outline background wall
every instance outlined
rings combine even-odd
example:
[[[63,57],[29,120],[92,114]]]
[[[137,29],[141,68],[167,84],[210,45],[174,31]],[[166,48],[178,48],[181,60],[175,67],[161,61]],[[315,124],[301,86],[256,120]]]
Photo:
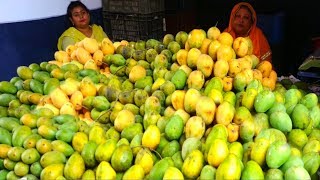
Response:
[[[9,80],[16,75],[16,70],[18,66],[26,65],[27,66],[32,63],[38,63],[52,60],[54,53],[57,49],[56,47],[58,38],[67,27],[67,20],[65,16],[68,4],[72,0],[30,0],[28,1],[14,0],[8,1],[1,1],[0,12],[0,63],[1,61],[0,70],[0,80]],[[94,23],[101,24],[101,0],[81,0],[91,11],[91,18]]]
[[[72,0],[30,0],[26,1],[16,0],[12,0],[8,1],[2,1],[0,8],[0,23],[8,23],[35,20],[53,17],[61,16],[66,14],[67,6]],[[97,9],[102,7],[102,3],[101,0],[81,0],[89,9]]]

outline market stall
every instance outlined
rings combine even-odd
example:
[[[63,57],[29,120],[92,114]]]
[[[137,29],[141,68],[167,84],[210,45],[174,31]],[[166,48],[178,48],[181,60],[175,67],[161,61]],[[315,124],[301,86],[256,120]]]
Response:
[[[253,54],[252,40],[248,37],[234,37],[213,25],[208,28],[194,28],[188,32],[182,29],[173,34],[166,31],[164,1],[159,0],[149,1],[144,0],[116,1],[102,1],[102,22],[109,35],[100,42],[93,38],[85,38],[61,51],[49,47],[49,58],[40,61],[24,62],[14,67],[14,73],[7,81],[3,78],[0,83],[0,179],[151,179],[319,179],[318,171],[320,164],[320,96],[310,83],[301,78],[292,76],[281,76],[269,61],[263,61]],[[308,70],[311,66],[306,63],[300,70]],[[313,86],[320,81],[313,81]],[[9,48],[10,53],[15,48]]]

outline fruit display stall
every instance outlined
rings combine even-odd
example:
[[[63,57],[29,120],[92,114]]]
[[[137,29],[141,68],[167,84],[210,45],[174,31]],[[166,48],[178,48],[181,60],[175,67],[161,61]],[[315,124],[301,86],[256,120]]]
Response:
[[[319,97],[313,92],[293,86],[286,86],[279,81],[276,73],[269,62],[261,61],[252,54],[251,40],[247,38],[233,39],[230,34],[221,32],[216,26],[206,30],[194,29],[189,33],[182,31],[176,34],[166,34],[161,41],[155,39],[141,40],[136,42],[123,40],[113,42],[106,37],[100,45],[96,40],[87,38],[75,45],[70,45],[66,51],[55,51],[53,60],[17,67],[16,76],[9,80],[0,82],[0,133],[1,179],[13,179],[21,177],[47,179],[95,179],[198,179],[274,179],[278,178],[291,179],[316,179],[319,165],[319,124],[320,120]]]
[[[155,38],[131,40],[125,39],[113,40],[106,38],[100,43],[93,39],[87,38],[63,51],[55,51],[51,60],[19,66],[10,80],[0,80],[0,179],[101,179],[270,179],[318,179],[318,171],[320,164],[320,113],[319,94],[309,89],[304,82],[279,77],[269,62],[259,60],[252,52],[252,44],[250,38],[239,38],[233,39],[231,35],[214,26],[207,29],[194,29],[188,32],[182,30],[175,34],[154,34]]]

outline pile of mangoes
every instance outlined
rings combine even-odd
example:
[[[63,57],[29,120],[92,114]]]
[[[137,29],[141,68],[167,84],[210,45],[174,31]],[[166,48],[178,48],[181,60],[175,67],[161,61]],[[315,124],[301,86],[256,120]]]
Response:
[[[317,171],[320,165],[320,111],[319,98],[315,93],[292,84],[279,82],[277,74],[269,61],[261,61],[253,53],[253,46],[249,37],[233,39],[229,33],[220,31],[217,27],[212,27],[206,31],[202,29],[195,29],[188,33],[180,30],[176,35],[166,34],[162,40],[150,39],[145,41],[129,42],[125,40],[114,42],[106,38],[100,43],[94,39],[88,38],[67,47],[66,51],[57,51],[54,55],[54,59],[39,64],[35,63],[17,68],[17,76],[8,81],[0,81],[0,179],[18,179],[23,177],[30,179],[186,179],[318,179]]]

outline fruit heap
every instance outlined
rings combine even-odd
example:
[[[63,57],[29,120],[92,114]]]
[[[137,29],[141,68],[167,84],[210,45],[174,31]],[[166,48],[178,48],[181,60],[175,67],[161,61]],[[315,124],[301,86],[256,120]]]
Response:
[[[320,117],[319,98],[315,93],[293,86],[285,86],[279,82],[270,62],[260,61],[252,52],[252,41],[247,37],[233,39],[229,33],[222,32],[216,27],[211,27],[207,32],[201,29],[195,29],[188,33],[181,31],[174,35],[166,34],[161,41],[152,38],[145,41],[129,42],[125,40],[113,42],[106,38],[100,43],[93,39],[87,38],[63,51],[57,51],[54,55],[54,60],[17,67],[17,76],[8,81],[0,81],[0,179],[17,179],[23,177],[31,179],[184,179],[317,179],[317,173],[320,163]]]

